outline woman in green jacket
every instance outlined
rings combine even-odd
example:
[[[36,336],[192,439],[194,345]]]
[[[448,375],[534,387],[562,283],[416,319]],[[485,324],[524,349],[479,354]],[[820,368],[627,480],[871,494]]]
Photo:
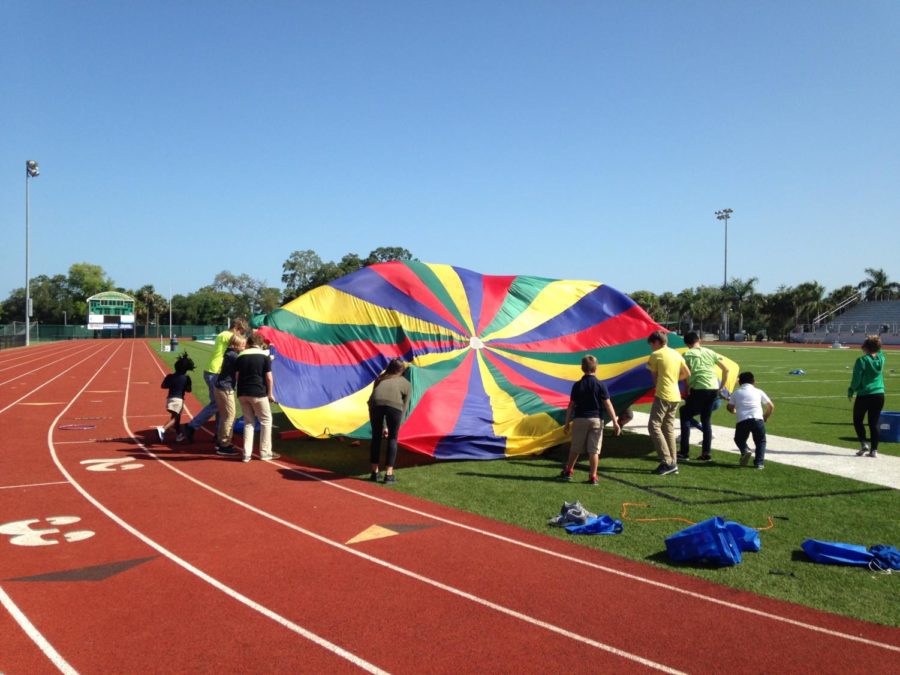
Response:
[[[876,457],[879,439],[879,418],[884,405],[884,390],[883,374],[885,358],[881,350],[881,342],[879,336],[868,336],[862,344],[863,355],[856,360],[850,386],[848,390],[848,399],[856,395],[853,411],[853,422],[860,445],[860,449],[856,454],[861,457],[867,453],[871,457]],[[862,421],[868,416],[870,442],[866,442],[866,429]]]

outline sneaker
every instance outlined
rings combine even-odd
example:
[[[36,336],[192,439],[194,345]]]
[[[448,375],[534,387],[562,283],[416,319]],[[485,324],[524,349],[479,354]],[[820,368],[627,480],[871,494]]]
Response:
[[[752,455],[750,452],[742,452],[740,458],[740,466],[747,466],[749,462]]]
[[[251,457],[246,455],[242,457],[242,462],[247,463],[251,461]]]
[[[397,482],[396,476],[393,474],[386,474],[384,478],[384,483],[387,484],[392,484]]]
[[[217,455],[224,456],[234,456],[238,455],[242,453],[233,446],[221,447],[223,446],[217,446],[215,451]]]
[[[712,459],[711,455],[708,455],[702,454],[696,459],[699,461],[708,462],[712,461]]]
[[[373,470],[370,474],[369,480],[372,482],[377,482],[378,478],[378,472]]]
[[[754,465],[754,468],[758,470],[762,470],[765,468],[763,464],[756,464],[758,465]]]
[[[878,456],[877,453],[877,449],[871,449],[868,454],[869,457],[875,458]]]
[[[261,456],[260,459],[264,461],[270,461],[279,459],[282,456],[278,453],[274,453],[274,452],[265,457]]]
[[[159,425],[156,429],[156,430],[158,437],[160,443],[164,442],[165,431],[163,427]]]
[[[192,443],[194,439],[195,428],[189,425],[184,427],[184,432],[188,443]]]
[[[569,482],[573,480],[573,471],[567,469],[563,469],[560,474],[559,477],[561,480]]]
[[[862,442],[864,443],[861,443],[860,449],[856,454],[856,456],[862,456],[870,452],[870,447],[868,443]]]
[[[598,485],[599,481],[598,482],[598,477],[595,473],[593,476],[592,474],[587,482],[591,485]]]
[[[179,432],[176,436],[176,442],[182,442],[185,440],[185,436],[183,433]]]
[[[663,475],[664,471],[666,470],[668,466],[664,463],[660,463],[651,473],[655,475]]]
[[[676,464],[670,465],[663,465],[664,469],[660,473],[659,475],[664,475],[677,474],[679,470]]]
[[[678,461],[688,461],[690,460],[690,456],[688,454],[684,454],[678,453],[677,456]]]

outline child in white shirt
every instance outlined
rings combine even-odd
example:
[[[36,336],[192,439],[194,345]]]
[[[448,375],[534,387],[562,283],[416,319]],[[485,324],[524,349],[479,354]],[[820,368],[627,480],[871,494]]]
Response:
[[[739,385],[731,395],[727,407],[729,412],[736,414],[737,418],[734,440],[741,453],[740,464],[745,467],[748,463],[751,455],[747,443],[748,437],[752,435],[755,447],[754,467],[763,470],[766,446],[766,430],[765,423],[774,410],[774,405],[764,391],[755,387],[755,379],[752,372],[744,372],[739,374],[738,381]]]

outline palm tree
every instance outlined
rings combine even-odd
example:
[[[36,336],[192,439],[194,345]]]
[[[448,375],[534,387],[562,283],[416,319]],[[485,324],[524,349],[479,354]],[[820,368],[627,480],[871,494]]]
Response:
[[[744,316],[743,311],[744,306],[751,301],[756,292],[755,286],[758,281],[757,277],[752,277],[746,280],[742,280],[738,278],[733,278],[728,287],[727,292],[731,299],[735,303],[739,318],[739,327],[738,332],[743,333]]]
[[[801,284],[794,289],[794,300],[795,322],[799,326],[801,315],[806,314],[806,323],[811,323],[811,316],[817,316],[824,301],[825,288],[817,282],[806,282]]]
[[[865,268],[864,272],[869,276],[857,285],[858,290],[864,291],[864,296],[866,301],[873,301],[882,300],[886,296],[889,298],[895,294],[900,293],[900,283],[890,281],[883,269]]]

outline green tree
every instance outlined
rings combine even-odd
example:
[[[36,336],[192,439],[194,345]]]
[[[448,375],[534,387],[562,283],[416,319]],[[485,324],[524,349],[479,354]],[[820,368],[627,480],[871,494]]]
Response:
[[[900,293],[900,283],[890,281],[887,275],[883,269],[865,268],[865,273],[869,276],[857,285],[857,289],[863,292],[865,300],[870,301],[875,301],[892,298],[896,294]]]
[[[373,264],[386,262],[412,260],[413,257],[410,251],[401,247],[379,247],[370,252],[363,262],[363,266],[368,266]]]
[[[738,313],[739,319],[739,323],[738,332],[744,333],[744,309],[752,300],[756,292],[755,286],[758,281],[757,277],[752,277],[746,280],[737,278],[733,278],[727,287],[726,292]]]
[[[308,288],[324,263],[321,259],[312,249],[302,251],[294,251],[283,264],[282,282],[285,286],[282,302],[286,303],[303,293]]]

